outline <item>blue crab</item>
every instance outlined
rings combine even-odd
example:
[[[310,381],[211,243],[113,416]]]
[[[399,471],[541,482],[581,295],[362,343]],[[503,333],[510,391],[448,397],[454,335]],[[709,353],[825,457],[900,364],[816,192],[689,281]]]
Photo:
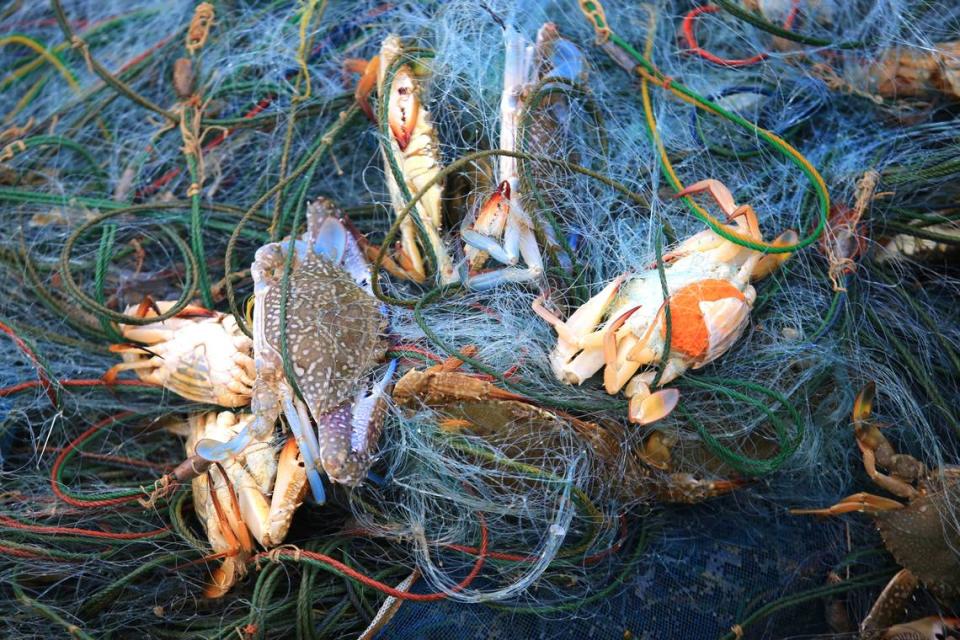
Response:
[[[860,625],[862,637],[895,640],[943,640],[960,637],[960,617],[930,616],[909,622],[897,624],[916,590],[922,585],[939,601],[946,605],[956,605],[960,600],[960,536],[951,520],[944,521],[944,514],[952,514],[960,503],[960,467],[948,466],[930,470],[924,463],[910,455],[899,453],[870,418],[875,392],[875,383],[869,383],[859,394],[855,402],[852,419],[856,438],[866,472],[876,485],[906,501],[901,501],[864,492],[854,494],[827,508],[790,510],[794,514],[832,516],[852,512],[865,512],[872,516],[885,545],[902,568],[888,583]]]
[[[254,419],[225,443],[206,438],[196,444],[196,453],[208,460],[224,460],[238,455],[252,442],[273,431],[277,418],[282,412],[298,443],[314,498],[321,504],[325,501],[321,472],[331,481],[355,487],[366,477],[381,431],[386,409],[386,392],[396,366],[392,361],[380,379],[368,386],[367,377],[385,353],[386,315],[369,287],[369,266],[353,237],[338,217],[335,204],[322,198],[307,207],[307,231],[299,237],[265,245],[257,251],[251,270],[254,282],[253,340],[256,377],[253,387],[250,410]],[[285,263],[289,251],[294,251],[286,310],[286,341],[290,370],[300,394],[284,373],[280,311]]]

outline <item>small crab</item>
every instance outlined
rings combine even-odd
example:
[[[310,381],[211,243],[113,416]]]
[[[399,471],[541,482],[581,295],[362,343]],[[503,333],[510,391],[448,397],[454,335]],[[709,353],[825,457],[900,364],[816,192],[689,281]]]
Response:
[[[867,247],[866,226],[861,220],[871,201],[875,199],[876,190],[880,177],[876,170],[868,170],[857,183],[857,198],[853,207],[838,205],[831,207],[830,214],[820,242],[820,250],[827,259],[829,264],[828,275],[835,291],[845,291],[844,281],[846,276],[856,271],[858,259],[865,254]]]
[[[124,362],[111,367],[104,375],[106,383],[112,383],[121,371],[133,370],[144,381],[160,385],[190,400],[227,407],[241,407],[249,404],[255,376],[254,361],[252,357],[252,341],[240,331],[233,316],[189,305],[173,318],[145,325],[123,325],[119,331],[130,343],[111,345],[111,351],[122,354]],[[125,314],[143,318],[153,317],[170,309],[175,303],[169,300],[155,303],[147,299],[138,306],[129,306]]]
[[[573,436],[593,452],[603,478],[604,488],[611,489],[623,500],[630,501],[649,496],[668,502],[694,503],[729,492],[743,484],[736,480],[703,480],[689,473],[675,472],[672,468],[670,450],[674,442],[659,430],[649,434],[640,448],[625,455],[623,449],[624,434],[620,425],[584,421],[563,412],[538,406],[525,397],[502,389],[490,382],[458,370],[463,362],[451,357],[441,364],[422,370],[411,369],[397,381],[392,396],[398,406],[416,409],[426,406],[441,412],[440,428],[447,432],[465,432],[482,438],[512,459],[522,460],[530,457],[535,465],[537,456],[548,456],[563,446],[563,435]],[[477,351],[472,346],[464,349],[464,353],[472,355]]]
[[[385,312],[370,290],[368,266],[356,242],[337,215],[334,203],[322,198],[307,206],[307,231],[298,238],[264,245],[257,252],[251,270],[254,282],[253,334],[256,372],[251,405],[254,419],[227,442],[207,438],[197,443],[196,452],[205,459],[222,461],[242,453],[250,443],[272,433],[281,411],[296,438],[315,500],[322,504],[325,498],[320,472],[324,472],[331,481],[353,486],[364,480],[379,439],[386,408],[386,390],[395,369],[394,362],[366,395],[367,377],[387,348],[382,334],[386,326]],[[293,252],[288,284],[285,345],[281,331],[281,304],[286,259],[289,251]],[[292,382],[285,375],[282,354],[287,349]]]
[[[699,369],[729,350],[745,329],[756,294],[750,281],[765,277],[788,257],[787,253],[767,254],[738,245],[707,229],[687,239],[663,256],[668,295],[665,300],[659,272],[654,266],[641,273],[620,275],[564,321],[545,307],[541,297],[534,302],[533,310],[554,327],[559,337],[549,359],[556,378],[568,384],[581,384],[603,367],[605,391],[613,395],[626,386],[625,395],[630,399],[629,420],[644,425],[658,420],[670,413],[678,401],[678,392],[672,388],[651,393],[650,388],[657,376],[651,369],[634,376],[639,367],[653,364],[668,356],[658,384],[667,384],[690,368]],[[736,206],[729,190],[716,180],[704,180],[688,187],[677,196],[708,191],[735,225],[726,229],[757,242],[763,241],[754,210],[748,205]],[[796,231],[788,230],[772,243],[776,247],[797,243]],[[671,324],[670,344],[666,343],[665,309],[669,308]],[[597,329],[605,317],[607,322]]]
[[[246,572],[246,565],[254,551],[254,539],[266,549],[284,542],[293,515],[303,500],[307,486],[304,465],[294,438],[288,437],[280,450],[274,445],[274,432],[269,432],[249,443],[243,451],[193,478],[192,482],[195,511],[202,523],[214,552],[224,560],[214,571],[204,593],[208,598],[222,597]],[[187,425],[186,454],[192,457],[198,442],[205,439],[228,440],[247,427],[254,416],[223,411],[192,414]]]
[[[865,512],[872,515],[886,547],[902,568],[885,587],[859,628],[865,636],[888,638],[915,638],[919,640],[940,640],[951,637],[960,637],[960,618],[929,617],[904,624],[896,624],[915,591],[921,584],[941,602],[957,604],[960,599],[960,536],[953,523],[944,521],[944,515],[952,513],[960,506],[960,466],[932,470],[910,455],[897,453],[877,424],[869,420],[876,387],[871,382],[859,394],[855,402],[852,419],[857,443],[861,451],[865,470],[875,484],[907,502],[892,499],[868,493],[857,493],[826,509],[792,509],[793,514],[838,515],[851,512]]]
[[[356,100],[371,120],[376,120],[367,98],[375,85],[381,100],[387,99],[388,122],[391,136],[381,144],[388,188],[395,212],[399,214],[407,203],[391,166],[390,157],[397,161],[407,190],[413,195],[440,171],[439,147],[430,113],[420,100],[421,86],[410,64],[403,64],[396,70],[389,88],[385,86],[388,69],[404,54],[400,38],[392,34],[384,39],[379,55],[369,61],[347,60],[347,70],[363,73],[356,89]],[[439,280],[445,284],[457,281],[458,276],[440,233],[442,225],[442,183],[435,183],[416,204],[421,230],[433,255]],[[401,242],[397,258],[382,261],[392,273],[419,282],[425,282],[427,274],[418,238],[417,222],[409,214],[401,224]],[[372,246],[367,252],[371,259],[378,252]]]
[[[471,274],[481,269],[491,258],[506,267],[472,275],[467,282],[468,286],[479,290],[505,282],[537,281],[543,272],[543,263],[532,219],[522,207],[517,157],[500,155],[498,171],[499,187],[480,209],[475,220],[465,217],[461,226],[461,237],[466,245],[465,252]],[[538,31],[536,45],[530,43],[520,34],[511,28],[504,30],[504,84],[500,106],[500,148],[507,151],[518,151],[521,118],[532,88],[542,79],[553,78],[573,82],[581,80],[585,73],[586,64],[580,51],[569,41],[562,38],[553,23],[547,23]],[[524,266],[517,266],[522,258]]]

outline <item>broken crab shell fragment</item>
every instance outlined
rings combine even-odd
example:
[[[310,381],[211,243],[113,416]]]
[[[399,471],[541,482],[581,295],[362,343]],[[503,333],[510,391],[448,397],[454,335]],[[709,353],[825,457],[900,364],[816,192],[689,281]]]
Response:
[[[633,423],[648,424],[664,418],[675,408],[680,395],[674,390],[651,391],[650,387],[658,379],[655,371],[650,369],[637,373],[641,367],[667,361],[659,377],[660,385],[669,383],[690,368],[697,369],[715,360],[732,347],[746,328],[756,293],[751,283],[760,269],[764,275],[787,259],[781,256],[764,263],[765,254],[728,240],[709,229],[689,237],[663,256],[667,296],[655,265],[643,272],[618,276],[564,321],[546,307],[542,297],[533,302],[533,310],[555,328],[558,338],[549,360],[556,378],[568,384],[581,384],[603,368],[605,390],[612,395],[623,389],[630,400],[628,417]],[[723,225],[728,232],[756,243],[763,242],[756,215],[749,205],[737,206],[727,188],[716,180],[704,180],[688,187],[677,196],[705,192],[711,194],[732,224]],[[792,245],[797,236],[791,229],[771,244],[780,247]],[[670,340],[667,344],[666,312],[670,310]]]

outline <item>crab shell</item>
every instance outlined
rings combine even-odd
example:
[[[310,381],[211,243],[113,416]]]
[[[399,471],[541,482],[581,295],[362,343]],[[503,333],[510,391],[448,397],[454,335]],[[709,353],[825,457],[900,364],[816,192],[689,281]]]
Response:
[[[240,331],[233,315],[203,310],[203,315],[175,318],[142,326],[122,325],[120,331],[125,339],[146,345],[146,349],[133,345],[116,345],[110,349],[121,353],[124,363],[113,368],[107,375],[111,377],[123,370],[133,369],[141,380],[162,386],[189,400],[227,407],[242,407],[249,404],[255,372],[252,356],[252,341]],[[171,301],[157,302],[157,306],[163,313],[175,304]],[[133,305],[125,311],[130,315],[134,314],[138,307]]]
[[[667,284],[670,295],[671,329],[671,354],[678,354],[693,368],[698,368],[710,362],[727,350],[739,337],[747,323],[751,306],[755,298],[755,289],[748,283],[738,283],[735,278],[739,266],[730,263],[713,261],[709,256],[693,254],[670,267],[667,272]],[[652,271],[627,283],[622,291],[619,309],[615,309],[610,316],[615,317],[630,307],[641,304],[641,308],[626,321],[625,328],[636,336],[642,336],[653,322],[664,299],[658,272]],[[661,321],[659,330],[652,335],[647,347],[659,355],[666,346],[666,325]]]
[[[960,535],[950,520],[943,522],[943,514],[950,513],[960,505],[960,484],[953,482],[944,489],[919,496],[900,509],[875,513],[875,522],[887,548],[901,566],[913,573],[936,598],[946,601],[960,598]]]
[[[756,292],[749,283],[739,283],[735,279],[739,266],[736,262],[717,261],[710,253],[691,253],[666,268],[667,285],[670,296],[671,330],[671,355],[678,366],[699,368],[720,356],[739,338],[748,323],[750,311]],[[621,368],[619,389],[639,366],[638,361],[650,362],[659,358],[666,345],[666,326],[660,318],[664,298],[658,270],[649,270],[631,278],[622,285],[607,315],[611,322],[636,307],[617,332],[619,345],[617,359]],[[604,366],[604,349],[585,350],[575,357],[576,348],[565,348],[560,339],[550,358],[551,366],[557,378],[572,384],[581,384]],[[631,353],[643,336],[647,338],[643,353]]]

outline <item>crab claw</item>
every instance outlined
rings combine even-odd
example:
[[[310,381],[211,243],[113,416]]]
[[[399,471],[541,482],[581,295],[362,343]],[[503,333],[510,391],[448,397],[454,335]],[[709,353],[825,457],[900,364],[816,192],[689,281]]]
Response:
[[[420,104],[416,81],[409,67],[405,65],[399,69],[394,77],[390,90],[388,112],[388,123],[392,133],[401,151],[405,150],[411,139],[419,114]]]
[[[495,239],[502,236],[510,210],[511,189],[509,181],[503,180],[492,196],[484,202],[472,226],[466,218],[461,228],[461,236],[466,245],[466,252],[471,269],[476,270],[483,266],[490,254],[497,254],[505,259],[499,260],[507,264],[514,264],[518,261],[502,255],[504,252]]]
[[[860,391],[855,400],[852,415],[852,419],[855,424],[860,424],[869,418],[872,412],[872,406],[876,391],[876,387],[875,382],[871,381]]]
[[[368,395],[360,395],[352,405],[346,404],[321,419],[319,447],[320,461],[330,480],[342,484],[354,486],[362,482],[372,461],[372,455],[378,441],[386,411],[387,389],[396,371],[398,361],[392,360],[382,378],[376,382]]]
[[[631,422],[642,425],[654,423],[668,416],[675,408],[679,400],[679,390],[670,388],[660,390],[654,393],[650,393],[648,388],[645,395],[641,392],[637,393],[630,398],[628,413],[628,417]]]
[[[751,274],[751,280],[755,281],[760,280],[771,274],[791,257],[792,253],[770,253],[765,255],[758,261]],[[799,235],[795,230],[789,229],[776,238],[771,244],[776,247],[788,246],[797,244],[799,240]]]

